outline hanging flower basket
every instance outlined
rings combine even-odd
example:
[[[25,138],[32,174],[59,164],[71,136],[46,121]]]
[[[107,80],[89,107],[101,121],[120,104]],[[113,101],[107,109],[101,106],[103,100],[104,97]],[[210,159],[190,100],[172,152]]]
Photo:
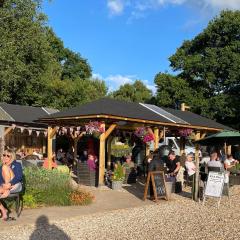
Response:
[[[191,129],[185,128],[181,128],[183,129],[178,129],[178,133],[180,137],[189,137],[192,133],[193,130]]]
[[[154,141],[154,135],[152,129],[148,127],[147,128],[143,127],[138,127],[135,131],[134,133],[135,135],[136,136],[141,139],[142,139],[143,142],[147,144],[151,144],[152,141]]]
[[[94,135],[92,136],[99,138],[100,135],[105,132],[105,130],[104,126],[101,122],[95,121],[90,121],[89,123],[85,125],[86,133],[86,134],[90,135]]]

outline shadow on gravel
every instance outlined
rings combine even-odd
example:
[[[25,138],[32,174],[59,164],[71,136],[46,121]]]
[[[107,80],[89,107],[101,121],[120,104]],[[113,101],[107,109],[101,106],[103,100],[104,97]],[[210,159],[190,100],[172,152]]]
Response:
[[[132,184],[129,184],[125,186],[123,186],[124,189],[138,198],[142,200],[143,200],[144,191],[145,183],[145,178],[138,178],[137,182]]]
[[[50,225],[49,222],[48,218],[44,215],[43,215],[39,217],[38,218],[36,221],[36,228],[29,238],[29,240],[48,240],[52,239],[57,240],[70,240],[71,238],[62,230],[55,225],[54,224]]]

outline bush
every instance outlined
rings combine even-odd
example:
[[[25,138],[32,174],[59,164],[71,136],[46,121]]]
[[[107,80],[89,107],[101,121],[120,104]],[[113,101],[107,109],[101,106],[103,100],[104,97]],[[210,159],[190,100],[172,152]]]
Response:
[[[25,193],[23,198],[24,200],[24,206],[34,208],[32,207],[45,206],[64,206],[73,204],[74,205],[81,205],[90,203],[92,200],[92,195],[79,191],[73,190],[70,185],[71,177],[68,171],[64,171],[64,172],[56,170],[45,170],[47,169],[33,167],[33,168],[24,168]]]
[[[77,190],[73,191],[70,195],[70,200],[72,205],[87,205],[91,203],[92,203],[92,202],[94,198],[94,196],[88,192],[81,190]]]

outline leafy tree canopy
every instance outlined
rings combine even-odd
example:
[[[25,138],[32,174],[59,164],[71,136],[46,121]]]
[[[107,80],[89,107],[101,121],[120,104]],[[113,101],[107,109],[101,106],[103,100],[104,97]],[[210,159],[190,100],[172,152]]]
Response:
[[[227,124],[235,125],[240,119],[240,109],[239,104],[235,104],[239,101],[240,79],[240,26],[240,11],[222,11],[220,15],[212,20],[205,29],[192,40],[184,41],[181,47],[177,49],[176,53],[170,57],[170,66],[178,73],[176,77],[162,74],[158,74],[155,79],[157,86],[157,98],[159,104],[168,105],[177,100],[183,101],[190,105],[192,110],[196,112]],[[166,100],[162,95],[167,95]],[[164,85],[166,88],[162,89]]]
[[[63,43],[55,34],[52,29],[47,26],[46,22],[47,18],[41,11],[41,0],[2,0],[0,3],[0,99],[5,102],[15,104],[46,106],[53,106],[57,108],[61,108],[67,106],[72,106],[88,99],[106,94],[106,87],[103,82],[96,80],[87,80],[91,78],[91,68],[86,59],[82,58],[80,54],[74,52],[69,49],[65,48]],[[83,94],[89,94],[88,89],[97,92],[91,92],[91,97]],[[61,93],[59,87],[63,87],[62,91],[64,96],[56,95]],[[79,89],[84,89],[79,96]],[[56,87],[59,91],[55,91]],[[66,97],[68,93],[71,95]]]
[[[147,88],[142,81],[138,80],[136,80],[133,84],[129,84],[129,83],[123,85],[117,90],[111,93],[110,96],[111,96],[116,99],[128,101],[133,102],[145,102],[149,101],[152,97],[152,91]]]

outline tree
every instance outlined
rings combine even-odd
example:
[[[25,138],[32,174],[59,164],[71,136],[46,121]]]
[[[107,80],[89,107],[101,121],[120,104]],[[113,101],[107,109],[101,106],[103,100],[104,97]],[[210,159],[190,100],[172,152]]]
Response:
[[[129,83],[123,85],[117,90],[112,93],[111,94],[112,97],[116,99],[134,102],[145,102],[149,101],[152,97],[152,91],[147,88],[142,81],[138,80],[136,80],[133,84],[129,84]]]
[[[239,104],[235,104],[239,101],[240,79],[240,36],[240,11],[223,11],[219,16],[210,21],[206,29],[204,29],[202,33],[198,34],[193,40],[185,41],[182,45],[170,59],[170,65],[177,73],[178,81],[182,81],[186,82],[192,95],[192,101],[187,97],[182,99],[188,100],[190,104],[194,101],[193,109],[199,113],[227,124],[236,124],[240,119],[240,108]]]
[[[65,47],[61,39],[56,36],[52,29],[47,26],[46,21],[47,17],[41,12],[41,0],[6,0],[0,2],[0,95],[1,101],[14,104],[45,106],[53,106],[57,108],[61,108],[74,105],[78,103],[84,102],[88,99],[99,98],[95,91],[99,90],[99,96],[106,95],[106,88],[105,84],[99,81],[92,81],[88,80],[91,76],[91,68],[86,59],[82,58],[80,54],[76,53]],[[89,89],[93,92],[88,93]]]
[[[77,106],[83,103],[89,102],[105,96],[107,92],[107,88],[104,82],[97,79],[91,80],[93,79],[88,79],[80,81],[74,81],[67,79],[63,81],[59,79],[53,81],[49,84],[46,92],[43,98],[46,105],[54,108],[61,109],[73,107]]]

